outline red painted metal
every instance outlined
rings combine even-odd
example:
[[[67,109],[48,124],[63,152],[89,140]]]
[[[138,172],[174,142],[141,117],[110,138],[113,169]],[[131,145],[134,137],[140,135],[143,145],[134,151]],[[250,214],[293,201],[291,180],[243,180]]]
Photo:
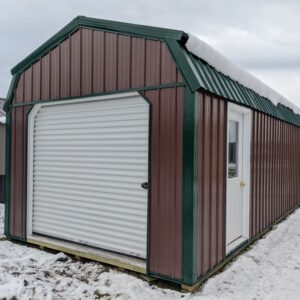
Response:
[[[277,220],[299,205],[300,201],[299,196],[300,191],[299,186],[299,173],[300,167],[299,152],[296,150],[299,149],[299,128],[258,112],[254,111],[252,115],[251,175],[251,188],[250,201],[251,205],[250,226],[250,233],[252,238],[260,233]]]
[[[227,115],[227,103],[224,101],[207,94],[199,93],[198,98],[199,108],[198,112],[199,116],[198,131],[198,224],[197,228],[198,232],[198,273],[199,277],[217,264],[225,257],[225,215],[226,175],[225,171],[226,165],[226,149]]]

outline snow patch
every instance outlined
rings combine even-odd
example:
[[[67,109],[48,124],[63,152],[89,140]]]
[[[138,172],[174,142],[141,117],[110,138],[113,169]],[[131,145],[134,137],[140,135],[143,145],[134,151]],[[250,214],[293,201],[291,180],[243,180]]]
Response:
[[[185,46],[189,52],[202,59],[217,70],[222,73],[228,76],[232,79],[238,82],[242,85],[254,91],[261,96],[270,100],[275,106],[279,103],[283,105],[292,109],[295,113],[300,114],[300,108],[294,104],[274,90],[248,72],[238,66],[216,50],[205,42],[196,36],[192,34],[188,34],[189,38]]]
[[[2,124],[6,124],[6,117],[0,117],[0,123]]]
[[[0,239],[3,236],[4,232],[4,216],[5,208],[4,204],[1,204],[0,202]]]
[[[0,241],[0,298],[25,300],[30,299],[125,299],[136,299],[151,300],[155,299],[168,300],[190,299],[209,300],[244,300],[263,299],[276,300],[282,299],[299,300],[300,290],[300,208],[285,221],[252,246],[250,250],[240,256],[223,271],[207,281],[201,290],[195,294],[183,293],[169,289],[163,289],[124,272],[120,272],[96,262],[82,262],[74,260],[62,253],[54,254],[4,240]],[[2,204],[0,208],[5,209]]]

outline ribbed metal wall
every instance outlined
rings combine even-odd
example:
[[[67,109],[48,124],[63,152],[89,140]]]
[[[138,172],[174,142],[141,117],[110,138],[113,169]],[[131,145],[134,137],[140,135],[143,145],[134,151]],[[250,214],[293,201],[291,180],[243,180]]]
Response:
[[[258,112],[253,112],[252,116],[252,137],[251,160],[251,216],[250,233],[252,237],[260,233],[271,224],[300,204],[300,186],[299,182],[300,176],[300,128],[283,122]]]
[[[197,226],[198,234],[198,276],[204,273],[222,260],[225,256],[225,217],[226,185],[226,175],[225,171],[226,165],[227,116],[227,102],[206,94],[198,93],[198,103],[199,107],[198,112],[199,116],[198,131],[198,228]]]
[[[80,29],[24,72],[21,76],[14,94],[14,103],[28,102],[41,99],[45,100],[98,93],[178,82],[183,82],[164,42],[86,29]],[[181,239],[182,165],[182,123],[184,87],[148,91],[143,94],[152,103],[151,150],[151,171],[153,175],[151,181],[151,214],[149,271],[177,279],[181,278]],[[10,232],[11,236],[23,239],[25,235],[25,227],[26,141],[26,123],[27,113],[32,107],[12,107],[12,135]]]

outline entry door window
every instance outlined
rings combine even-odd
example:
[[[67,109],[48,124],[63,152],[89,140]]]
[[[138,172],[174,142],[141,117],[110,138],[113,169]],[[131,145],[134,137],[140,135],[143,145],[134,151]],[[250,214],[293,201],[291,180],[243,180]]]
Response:
[[[239,139],[238,141],[239,133],[239,122],[231,120],[229,120],[229,134],[228,138],[229,138],[228,144],[229,142],[228,149],[228,178],[238,177],[238,159],[239,159],[238,155]]]

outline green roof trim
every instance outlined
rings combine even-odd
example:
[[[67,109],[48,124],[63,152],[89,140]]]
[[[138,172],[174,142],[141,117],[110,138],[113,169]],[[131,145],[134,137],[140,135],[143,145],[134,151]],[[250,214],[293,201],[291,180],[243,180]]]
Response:
[[[276,106],[269,100],[259,95],[251,89],[245,87],[236,81],[220,72],[201,59],[197,57],[185,50],[188,54],[193,65],[193,69],[197,74],[196,78],[199,78],[198,84],[196,83],[193,84],[194,87],[200,86],[200,89],[207,91],[239,104],[250,107],[287,122],[300,127],[300,115],[293,112],[293,110],[280,104]]]
[[[59,43],[63,41],[66,37],[81,27],[98,29],[104,30],[137,36],[143,37],[147,37],[155,39],[168,39],[179,40],[186,38],[186,34],[182,31],[163,28],[120,22],[104,20],[100,19],[90,18],[82,16],[78,16],[33,52],[18,64],[11,70],[12,75],[23,71],[44,55],[53,48]]]
[[[18,64],[11,71],[14,76],[10,88],[4,108],[7,111],[12,100],[14,90],[20,74],[74,32],[80,28],[88,28],[102,30],[146,38],[160,40],[166,42],[171,53],[186,83],[192,92],[202,89],[229,100],[252,108],[297,126],[300,126],[300,115],[296,114],[290,109],[282,105],[274,105],[270,100],[260,96],[257,93],[218,71],[201,59],[188,52],[184,45],[188,38],[188,35],[182,31],[156,27],[90,18],[82,16],[78,16],[42,45]]]

